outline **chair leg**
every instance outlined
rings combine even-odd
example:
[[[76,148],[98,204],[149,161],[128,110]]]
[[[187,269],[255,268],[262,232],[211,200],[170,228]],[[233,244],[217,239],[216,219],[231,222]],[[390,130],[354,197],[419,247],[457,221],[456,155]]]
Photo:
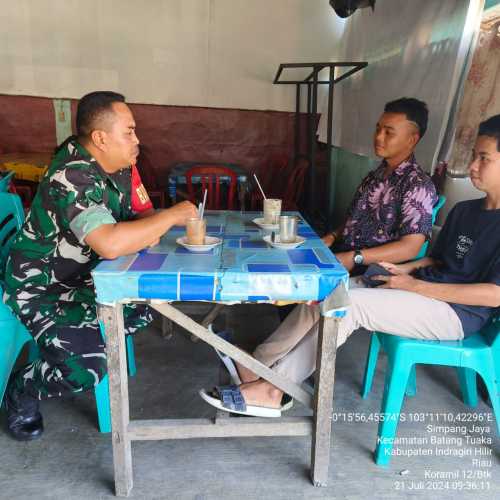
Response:
[[[406,389],[406,395],[410,397],[414,397],[415,396],[417,391],[416,374],[416,365],[413,365],[409,375],[408,381]]]
[[[388,359],[388,366],[386,374],[384,392],[381,409],[381,414],[384,418],[379,424],[376,449],[374,454],[376,465],[388,465],[392,456],[393,443],[399,421],[401,408],[403,403],[405,392],[412,367],[412,365],[407,365],[403,366],[399,364],[397,360]]]
[[[497,425],[497,430],[500,437],[500,392],[497,379],[496,380],[495,367],[492,360],[492,363],[488,363],[489,366],[484,367],[484,371],[481,371],[480,374],[483,380],[486,387],[496,421]]]
[[[127,335],[126,338],[127,360],[128,371],[128,375],[132,377],[135,376],[137,371],[135,361],[135,351],[134,346],[133,339],[132,335]]]
[[[461,367],[457,367],[456,369],[458,377],[463,399],[465,405],[472,407],[476,407],[478,403],[477,384],[477,378],[475,370],[469,368]]]
[[[103,433],[107,433],[111,432],[111,415],[109,395],[109,384],[108,375],[105,376],[98,385],[94,387],[94,392],[98,417],[98,422],[99,432]]]
[[[371,336],[370,342],[365,369],[362,389],[361,396],[364,400],[366,398],[371,390],[374,375],[376,368],[381,344],[376,332],[373,332]]]

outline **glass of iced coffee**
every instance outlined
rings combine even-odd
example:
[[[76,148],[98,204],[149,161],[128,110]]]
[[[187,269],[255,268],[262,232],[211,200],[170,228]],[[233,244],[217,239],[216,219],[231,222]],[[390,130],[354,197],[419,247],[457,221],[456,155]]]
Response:
[[[279,199],[265,198],[263,207],[264,221],[265,224],[272,224],[274,225],[278,224],[281,211],[281,207],[282,201]]]
[[[186,231],[187,243],[191,245],[202,245],[205,243],[206,229],[206,219],[194,218],[188,218],[186,224]]]

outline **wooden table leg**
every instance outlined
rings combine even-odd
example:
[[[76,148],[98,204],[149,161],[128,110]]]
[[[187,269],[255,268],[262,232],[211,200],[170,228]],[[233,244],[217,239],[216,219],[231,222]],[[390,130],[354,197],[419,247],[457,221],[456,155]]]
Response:
[[[336,353],[339,318],[326,318],[321,316],[319,327],[317,362],[314,401],[313,405],[314,417],[311,456],[311,479],[315,486],[327,486],[330,457],[333,398]]]
[[[112,438],[115,485],[115,495],[128,497],[133,486],[131,442],[127,433],[129,421],[128,379],[122,304],[117,303],[113,306],[98,305],[99,318],[104,326],[109,383],[112,429]]]

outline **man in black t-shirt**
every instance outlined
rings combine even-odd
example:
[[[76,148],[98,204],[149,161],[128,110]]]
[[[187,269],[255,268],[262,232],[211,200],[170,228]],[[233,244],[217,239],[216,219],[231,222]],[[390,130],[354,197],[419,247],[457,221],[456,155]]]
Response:
[[[396,335],[425,340],[459,340],[483,327],[500,307],[500,114],[481,123],[469,171],[473,185],[486,194],[486,198],[458,203],[450,213],[430,257],[399,265],[380,262],[393,275],[373,277],[386,283],[377,288],[355,288],[349,291],[350,303],[346,316],[339,324],[338,346],[342,345],[353,331],[363,327],[371,331],[381,331]],[[300,305],[296,308],[271,336],[270,340],[293,336],[299,339],[295,346],[272,366],[275,371],[298,383],[306,379],[315,369],[319,314],[319,306]],[[245,413],[252,414],[254,407],[262,416],[262,407],[269,410],[269,416],[279,416],[282,391],[241,366],[236,365],[242,383],[239,387],[247,409]],[[218,405],[217,395],[201,391],[202,397],[211,404]]]

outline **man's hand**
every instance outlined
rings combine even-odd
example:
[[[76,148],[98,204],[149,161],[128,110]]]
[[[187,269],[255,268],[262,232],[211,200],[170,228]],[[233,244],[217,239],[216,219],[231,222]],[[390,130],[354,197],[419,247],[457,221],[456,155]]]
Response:
[[[329,233],[327,234],[321,238],[325,245],[329,247],[335,242],[336,238],[335,234],[331,233]]]
[[[197,209],[194,204],[189,201],[183,201],[166,210],[171,214],[176,225],[185,226],[187,219],[192,218],[198,217],[198,213]]]
[[[354,251],[349,251],[351,252],[340,252],[335,254],[336,257],[345,268],[346,270],[351,271],[354,267],[354,260],[353,262],[354,255]]]
[[[373,280],[377,280],[385,282],[385,283],[376,288],[385,288],[396,289],[414,292],[417,292],[417,287],[420,282],[421,281],[408,274],[399,274],[397,275],[389,276],[377,275],[372,277]]]
[[[378,262],[378,264],[394,275],[398,275],[409,274],[409,271],[405,268],[403,266],[394,264],[389,262],[387,262],[381,261],[383,262]]]

